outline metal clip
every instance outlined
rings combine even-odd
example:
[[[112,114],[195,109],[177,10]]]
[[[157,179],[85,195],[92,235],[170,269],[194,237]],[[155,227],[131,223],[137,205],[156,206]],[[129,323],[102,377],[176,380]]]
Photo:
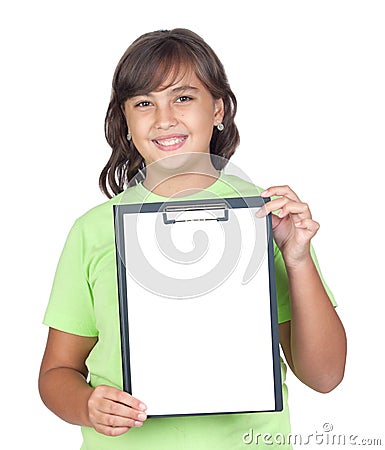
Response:
[[[200,221],[214,220],[219,221],[228,221],[228,208],[226,203],[201,203],[203,204],[179,205],[168,205],[163,208],[163,220],[165,224],[173,224],[177,222]]]

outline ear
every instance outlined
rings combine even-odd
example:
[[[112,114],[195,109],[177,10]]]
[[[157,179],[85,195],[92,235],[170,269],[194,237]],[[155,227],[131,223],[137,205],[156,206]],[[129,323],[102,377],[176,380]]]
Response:
[[[128,122],[128,118],[126,104],[125,102],[124,104],[120,105],[120,108],[123,114],[125,122],[126,122],[128,129],[130,129],[130,127]]]
[[[125,118],[127,119],[126,110],[126,103],[124,103],[120,105],[120,108]]]
[[[214,102],[214,125],[218,125],[217,124],[222,122],[223,121],[224,113],[224,104],[222,98],[218,99],[215,99]]]

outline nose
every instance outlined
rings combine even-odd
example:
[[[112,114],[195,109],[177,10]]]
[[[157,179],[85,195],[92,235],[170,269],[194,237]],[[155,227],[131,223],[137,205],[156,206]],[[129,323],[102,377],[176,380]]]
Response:
[[[166,130],[170,128],[175,126],[177,124],[177,120],[175,112],[171,105],[164,105],[160,106],[158,105],[156,112],[155,124],[156,128]]]

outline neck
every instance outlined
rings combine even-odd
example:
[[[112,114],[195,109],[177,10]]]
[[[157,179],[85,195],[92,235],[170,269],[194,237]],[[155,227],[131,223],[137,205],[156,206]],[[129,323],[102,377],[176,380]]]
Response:
[[[171,170],[168,168],[163,167],[159,164],[152,164],[146,168],[146,178],[143,184],[147,189],[158,195],[169,198],[176,197],[182,197],[194,194],[208,188],[219,178],[219,171],[215,169],[211,163],[203,165],[196,165],[188,169],[180,170],[180,168]]]

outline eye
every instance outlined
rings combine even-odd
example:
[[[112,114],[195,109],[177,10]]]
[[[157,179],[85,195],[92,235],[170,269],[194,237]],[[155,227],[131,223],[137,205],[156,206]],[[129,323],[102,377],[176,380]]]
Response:
[[[181,96],[176,99],[176,102],[181,103],[187,102],[192,100],[192,97],[188,96]]]
[[[141,101],[135,104],[135,107],[137,107],[141,108],[151,106],[151,102],[149,101],[143,100],[145,101]]]

